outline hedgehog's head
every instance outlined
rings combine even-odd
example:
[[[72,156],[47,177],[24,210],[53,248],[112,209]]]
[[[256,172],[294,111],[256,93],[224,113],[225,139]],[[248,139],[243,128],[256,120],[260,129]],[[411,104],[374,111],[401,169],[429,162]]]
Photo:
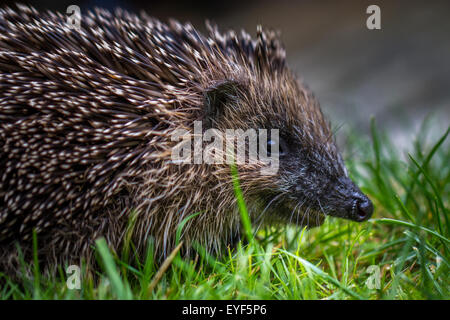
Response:
[[[211,126],[220,130],[233,129],[253,129],[257,132],[262,129],[269,129],[268,138],[265,144],[270,156],[278,159],[278,171],[267,174],[260,169],[269,164],[261,161],[256,165],[238,164],[241,181],[244,191],[259,204],[255,217],[260,217],[268,221],[295,223],[300,225],[315,226],[323,223],[325,215],[340,217],[360,222],[369,219],[373,210],[372,202],[361,191],[348,176],[346,168],[334,142],[329,124],[325,121],[319,106],[311,93],[288,72],[275,75],[264,75],[252,80],[225,80],[211,87],[205,94],[206,116]],[[270,129],[278,129],[278,134],[273,131],[270,135]],[[258,148],[258,157],[263,149]],[[248,139],[247,148],[251,147]]]

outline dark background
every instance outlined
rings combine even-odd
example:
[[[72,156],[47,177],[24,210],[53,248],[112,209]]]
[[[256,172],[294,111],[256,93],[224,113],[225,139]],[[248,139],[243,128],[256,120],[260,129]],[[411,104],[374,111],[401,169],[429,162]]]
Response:
[[[370,115],[374,115],[380,128],[389,131],[398,145],[409,145],[423,118],[430,113],[436,120],[434,127],[439,135],[450,124],[450,1],[312,1],[237,1],[233,0],[211,1],[139,1],[127,0],[45,1],[21,1],[30,4],[39,9],[50,9],[64,12],[71,3],[80,6],[82,13],[96,6],[112,9],[120,7],[137,12],[144,10],[149,14],[164,20],[170,17],[183,21],[189,21],[203,31],[205,18],[216,22],[222,30],[228,28],[239,29],[243,28],[254,35],[257,23],[278,29],[282,32],[289,64],[305,81],[315,93],[324,110],[335,126],[342,126],[343,130],[351,128],[367,134]],[[372,3],[381,7],[381,30],[367,30],[366,25],[366,7]]]

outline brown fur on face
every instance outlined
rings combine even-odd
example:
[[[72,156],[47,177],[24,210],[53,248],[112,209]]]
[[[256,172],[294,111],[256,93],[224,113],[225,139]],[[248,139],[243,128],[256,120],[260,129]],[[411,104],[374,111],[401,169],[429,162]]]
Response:
[[[15,10],[5,8],[0,11],[0,206],[0,244],[4,269],[11,268],[16,262],[16,242],[27,253],[31,246],[31,232],[36,229],[42,261],[72,264],[83,258],[92,263],[92,246],[96,238],[103,236],[114,250],[121,250],[132,212],[136,213],[131,237],[138,251],[143,252],[150,238],[154,239],[158,258],[164,257],[174,248],[176,228],[187,216],[200,212],[198,216],[188,221],[183,230],[184,251],[189,252],[193,241],[198,241],[212,252],[219,252],[240,236],[240,221],[228,165],[176,165],[169,159],[175,143],[169,138],[176,129],[192,130],[193,122],[199,120],[217,129],[277,128],[288,150],[281,159],[279,174],[272,176],[259,174],[262,164],[238,166],[241,184],[253,219],[257,224],[279,222],[313,226],[322,224],[325,213],[352,218],[365,196],[348,180],[342,160],[333,142],[331,131],[312,95],[286,67],[284,50],[276,33],[258,28],[255,40],[244,32],[237,35],[232,31],[221,33],[211,25],[207,36],[200,34],[190,25],[171,21],[167,24],[147,16],[138,16],[119,10],[113,14],[105,10],[96,10],[82,15],[81,30],[70,29],[63,14],[37,12],[34,8],[20,6]]]

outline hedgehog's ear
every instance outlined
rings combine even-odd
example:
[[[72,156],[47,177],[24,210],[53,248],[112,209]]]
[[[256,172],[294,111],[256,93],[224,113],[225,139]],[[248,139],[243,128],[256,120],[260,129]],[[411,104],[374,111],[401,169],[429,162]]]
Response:
[[[221,117],[225,109],[238,99],[239,94],[242,88],[242,84],[238,81],[234,80],[223,80],[214,84],[207,89],[204,94],[205,116],[206,122],[209,122],[209,125],[213,125],[214,121]]]

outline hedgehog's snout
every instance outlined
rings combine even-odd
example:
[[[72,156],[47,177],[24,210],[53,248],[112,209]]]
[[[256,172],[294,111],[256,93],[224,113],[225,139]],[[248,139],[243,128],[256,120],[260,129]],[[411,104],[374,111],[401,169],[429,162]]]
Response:
[[[351,179],[345,178],[343,182],[344,186],[343,190],[341,188],[341,192],[343,191],[345,200],[345,202],[349,204],[343,207],[345,207],[344,219],[345,218],[359,222],[368,220],[371,216],[373,212],[373,206],[371,201],[355,184]]]
[[[327,213],[330,215],[360,222],[368,220],[372,216],[373,210],[373,205],[370,199],[357,187],[353,181],[346,177],[345,178],[338,179],[338,183],[331,187],[328,199],[329,207],[331,210]]]
[[[356,192],[353,196],[352,209],[349,218],[356,221],[361,222],[369,219],[371,216],[373,212],[373,206],[371,201],[367,196],[360,192]]]

